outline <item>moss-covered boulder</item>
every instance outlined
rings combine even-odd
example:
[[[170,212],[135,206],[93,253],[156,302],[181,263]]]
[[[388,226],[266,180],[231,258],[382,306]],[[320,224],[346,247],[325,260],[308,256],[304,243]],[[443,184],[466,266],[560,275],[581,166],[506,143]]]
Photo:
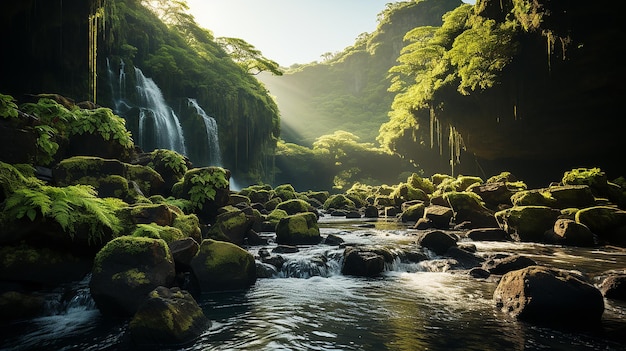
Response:
[[[489,182],[485,184],[473,186],[472,185],[468,191],[475,193],[484,201],[486,207],[493,210],[498,208],[503,205],[508,206],[512,206],[511,198],[517,191],[526,190],[523,188],[519,188],[507,185],[510,183],[500,182]]]
[[[418,203],[413,205],[412,205],[407,208],[402,212],[401,216],[401,220],[404,222],[412,221],[416,221],[423,217],[425,210],[426,206],[422,203]]]
[[[356,207],[355,203],[343,194],[334,194],[327,198],[323,205],[324,210],[354,210]]]
[[[136,237],[143,237],[156,239],[160,239],[164,240],[168,244],[175,241],[180,240],[185,238],[185,236],[180,229],[168,226],[163,226],[153,223],[149,224],[138,224],[136,228],[132,233],[131,236]]]
[[[157,194],[167,194],[171,186],[166,186],[164,179],[157,171],[152,168],[147,166],[126,164],[126,171],[128,180],[135,183],[139,188],[144,196],[148,197]]]
[[[602,240],[614,244],[622,246],[626,244],[626,211],[614,207],[604,206],[595,206],[579,210],[576,214],[575,217],[576,222],[583,224],[587,227]]]
[[[345,275],[349,275],[365,277],[372,277],[380,275],[384,270],[385,264],[385,260],[383,256],[376,252],[366,248],[354,247],[349,247],[344,250],[344,257],[341,272]]]
[[[209,230],[208,235],[211,239],[226,241],[239,245],[243,245],[244,240],[252,226],[253,222],[243,211],[232,206],[227,206],[219,210],[221,212],[217,217],[215,222]]]
[[[470,222],[470,224],[465,227],[474,228],[481,228],[498,227],[498,225],[493,212],[484,206],[482,199],[476,193],[467,191],[461,192],[448,192],[443,194],[444,199],[448,202],[454,213],[454,219],[457,224],[464,222]]]
[[[403,202],[413,201],[417,200],[427,202],[429,201],[429,196],[422,190],[418,188],[415,188],[409,184],[403,183],[398,186],[390,196],[393,200],[396,206],[401,206]]]
[[[139,204],[127,208],[127,211],[133,224],[147,224],[154,223],[161,226],[172,226],[174,219],[177,215],[167,204],[161,203],[163,204]]]
[[[148,348],[153,349],[176,346],[181,346],[197,338],[210,326],[210,322],[191,295],[186,291],[175,288],[158,287],[149,293],[146,299],[139,307],[129,324],[129,332],[131,340],[135,347],[142,349]]]
[[[10,281],[31,284],[56,285],[62,283],[81,280],[90,270],[91,263],[89,258],[81,257],[73,254],[67,251],[38,246],[37,247],[21,243],[23,244],[15,245],[0,246],[0,281]]]
[[[191,166],[190,161],[184,156],[172,150],[161,149],[157,149],[149,153],[140,154],[135,162],[136,164],[149,167],[155,170],[161,177],[163,181],[162,195],[167,196],[171,195],[171,190],[174,185],[175,184],[183,179],[184,175]]]
[[[544,242],[546,231],[552,229],[561,211],[544,206],[516,206],[512,208],[497,212],[495,217],[500,227],[510,234],[514,240],[526,242]]]
[[[552,198],[556,200],[556,204],[552,206],[560,209],[571,208],[586,208],[595,205],[595,198],[590,187],[586,185],[565,185],[561,186],[552,186],[547,189]]]
[[[598,168],[578,168],[565,172],[561,182],[565,185],[587,185],[596,196],[603,197],[607,196],[608,188],[608,180],[605,172]]]
[[[554,323],[558,325],[596,325],[600,323],[604,308],[604,300],[600,291],[577,275],[563,270],[538,266],[532,266],[526,268],[510,272],[503,276],[493,294],[493,298],[497,307],[517,318],[528,321],[544,323]]]
[[[539,206],[556,207],[557,203],[556,199],[552,197],[551,193],[545,189],[534,189],[530,190],[526,190],[514,193],[511,197],[511,203],[515,206]]]
[[[115,159],[107,159],[91,156],[77,156],[65,159],[58,163],[53,169],[53,175],[54,181],[57,186],[64,186],[80,184],[81,179],[85,178],[88,179],[93,178],[100,179],[112,175],[117,175],[127,179],[127,171],[124,163]]]
[[[431,180],[427,178],[424,178],[413,172],[407,179],[407,184],[416,189],[420,189],[427,194],[431,194],[435,191],[435,187]]]
[[[309,198],[317,200],[319,203],[324,204],[326,200],[330,197],[330,195],[328,191],[308,191],[304,193]]]
[[[256,269],[255,260],[252,254],[238,246],[228,242],[220,241],[209,239],[204,239],[200,245],[200,249],[197,255],[192,259],[191,266],[193,274],[198,283],[201,292],[206,292],[243,289],[247,288],[254,284],[256,280]]]
[[[283,210],[290,215],[308,212],[317,213],[316,209],[307,202],[307,201],[299,199],[292,199],[290,200],[284,201],[280,203],[276,206],[276,209]]]
[[[276,186],[274,189],[275,196],[279,197],[284,201],[298,198],[297,194],[294,188],[291,184],[283,184]]]
[[[431,222],[434,227],[442,229],[446,229],[450,227],[450,222],[454,215],[453,210],[449,207],[431,204],[431,205],[425,208],[424,218],[430,222]]]
[[[229,204],[230,191],[229,187],[230,171],[220,167],[204,167],[202,168],[195,168],[190,170],[185,174],[180,191],[180,197],[189,200],[200,220],[206,223],[212,223],[215,219],[218,213],[218,209]]]
[[[317,216],[313,213],[307,212],[288,216],[281,219],[276,227],[276,242],[280,244],[295,245],[318,244],[321,240],[320,232],[317,222]]]
[[[45,301],[42,296],[21,293],[16,291],[7,291],[0,294],[0,312],[0,321],[7,322],[22,319],[32,318],[37,316],[44,312]]]
[[[271,186],[267,185],[256,185],[247,187],[240,190],[239,193],[240,195],[248,197],[252,203],[265,203],[270,200],[273,194]]]
[[[124,236],[115,239],[108,243],[95,257],[90,284],[91,295],[102,314],[112,316],[132,316],[151,291],[160,286],[172,286],[175,278],[175,268],[173,258],[165,241],[160,239]]]
[[[459,175],[452,183],[452,185],[455,191],[459,191],[460,192],[465,191],[471,186],[475,184],[482,184],[483,180],[479,177],[473,176],[467,176]]]

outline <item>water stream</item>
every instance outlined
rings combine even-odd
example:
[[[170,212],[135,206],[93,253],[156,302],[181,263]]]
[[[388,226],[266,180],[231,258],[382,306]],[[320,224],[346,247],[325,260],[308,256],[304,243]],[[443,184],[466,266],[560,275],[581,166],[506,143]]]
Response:
[[[373,278],[345,276],[340,273],[342,248],[336,246],[317,245],[300,247],[300,252],[280,254],[287,259],[282,270],[270,278],[259,279],[250,290],[209,294],[197,299],[212,324],[195,342],[178,350],[624,350],[626,325],[626,304],[607,299],[601,328],[589,332],[539,326],[518,321],[496,309],[491,298],[498,278],[482,280],[471,278],[465,270],[454,269],[447,259],[431,255],[431,259],[417,263],[403,263],[398,259],[388,265],[381,276]],[[122,350],[131,349],[126,336],[127,322],[115,322],[104,320],[92,305],[86,302],[80,310],[60,309],[57,314],[11,324],[2,331],[7,333],[0,344],[1,350]],[[540,263],[592,275],[611,269],[626,268],[626,251],[610,248],[575,248],[526,243],[472,242],[480,253],[520,253],[531,257]],[[364,222],[324,217],[320,222],[322,235],[334,234],[353,244],[408,248],[413,247],[412,230],[400,224],[382,220],[365,228]],[[78,282],[74,290],[80,292],[84,284]],[[256,255],[260,247],[249,248]],[[275,245],[271,244],[264,247],[270,251]]]
[[[218,127],[215,119],[207,114],[204,109],[200,106],[196,100],[192,98],[188,98],[188,102],[196,111],[198,115],[202,117],[205,125],[208,149],[207,156],[207,160],[203,163],[210,166],[223,166],[221,158],[221,152],[219,142]]]

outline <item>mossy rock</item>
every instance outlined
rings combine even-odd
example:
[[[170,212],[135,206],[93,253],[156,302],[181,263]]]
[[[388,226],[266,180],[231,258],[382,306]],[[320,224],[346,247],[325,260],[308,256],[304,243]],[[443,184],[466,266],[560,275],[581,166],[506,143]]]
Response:
[[[456,179],[452,184],[456,191],[465,191],[471,186],[475,184],[482,184],[483,180],[479,177],[473,176],[465,176],[459,175]]]
[[[561,182],[565,185],[585,185],[589,186],[595,195],[600,197],[607,196],[608,181],[605,173],[599,168],[578,168],[565,172]]]
[[[138,224],[136,228],[130,236],[137,237],[143,237],[157,239],[162,239],[168,244],[175,241],[183,239],[186,237],[180,229],[168,226],[161,226],[154,223],[149,224]]]
[[[565,185],[563,186],[552,186],[547,189],[551,197],[555,199],[556,201],[555,207],[560,209],[576,207],[577,208],[583,208],[595,205],[595,198],[589,186],[585,185]]]
[[[418,200],[428,202],[429,198],[427,194],[422,190],[418,188],[415,188],[408,184],[403,183],[398,186],[390,196],[393,199],[396,206],[400,206],[403,202]]]
[[[285,210],[279,209],[275,209],[266,216],[266,220],[270,222],[273,226],[275,228],[278,223],[281,219],[289,216],[289,215]]]
[[[126,167],[124,163],[118,160],[101,158],[92,156],[75,156],[63,160],[56,165],[53,169],[53,177],[56,185],[61,186],[75,185],[79,179],[87,177],[98,178],[103,178],[112,175],[118,175],[127,178]]]
[[[626,211],[614,207],[602,206],[595,206],[579,210],[576,214],[575,217],[576,222],[583,224],[586,226],[601,239],[610,243],[622,246],[626,245]]]
[[[516,193],[511,196],[511,203],[515,206],[537,206],[556,207],[557,203],[556,199],[552,197],[551,193],[545,189],[535,189],[529,190],[520,191]]]
[[[106,244],[96,256],[94,261],[90,286],[91,295],[102,314],[110,316],[121,317],[132,316],[148,294],[158,286],[171,286],[175,279],[175,268],[173,258],[165,241],[161,239],[138,237],[124,236],[115,239]]]
[[[509,209],[503,210],[495,213],[495,217],[500,227],[512,236],[516,241],[531,242],[543,242],[545,237],[545,232],[552,229],[561,211],[544,206],[516,206]]]
[[[344,209],[348,210],[355,209],[356,207],[355,203],[343,194],[336,194],[329,197],[324,203],[323,207],[325,210],[336,209]]]
[[[410,206],[402,212],[401,219],[404,222],[412,221],[416,221],[423,217],[424,215],[425,210],[425,206],[423,203],[419,203]]]
[[[163,181],[163,190],[162,194],[166,197],[172,195],[171,190],[174,185],[175,184],[183,179],[184,175],[191,166],[191,162],[184,156],[172,150],[160,149],[156,149],[149,153],[140,154],[137,159],[136,164],[149,167],[150,168],[160,175]],[[157,193],[157,191],[153,191],[152,194]]]
[[[273,194],[272,189],[256,188],[249,187],[242,189],[239,193],[240,195],[245,196],[249,198],[251,203],[264,203],[270,200]]]
[[[156,194],[164,194],[167,188],[163,177],[151,167],[139,165],[134,165],[126,164],[127,170],[128,180],[136,183],[144,196],[149,197]]]
[[[437,173],[431,176],[431,181],[436,188],[437,188],[443,183],[447,181],[453,181],[454,179],[455,178],[449,175]]]
[[[293,199],[291,200],[283,201],[276,206],[276,209],[280,209],[285,211],[291,215],[298,213],[311,212],[317,211],[307,202],[303,200],[299,199]]]
[[[191,266],[193,274],[198,283],[201,292],[206,292],[243,289],[247,288],[254,284],[256,280],[256,265],[253,255],[235,244],[228,242],[206,239],[201,242],[199,253],[191,260]]]
[[[474,228],[483,228],[498,227],[498,224],[494,216],[494,212],[485,207],[481,197],[475,193],[470,191],[465,191],[463,192],[448,192],[443,195],[444,199],[449,203],[454,212],[454,219],[457,224],[464,222],[469,222],[471,223],[465,227]]]
[[[230,194],[229,183],[230,175],[230,171],[220,167],[205,167],[201,168],[195,168],[190,170],[185,174],[181,191],[180,197],[189,200],[200,220],[205,223],[212,223],[217,215],[218,209],[228,205]]]
[[[268,211],[272,211],[282,202],[283,202],[281,198],[275,197],[271,199],[263,204],[263,207]]]
[[[497,175],[495,175],[487,179],[486,184],[497,183],[503,182],[506,183],[513,182],[517,182],[518,180],[511,172],[505,171]]]
[[[20,282],[28,284],[38,284],[55,285],[80,280],[89,272],[91,264],[89,258],[82,258],[69,252],[45,247],[36,247],[24,243],[17,245],[0,247],[0,281],[7,281]]]
[[[330,196],[328,191],[306,191],[305,195],[320,202],[320,203],[324,204],[325,202],[329,197]]]
[[[146,224],[155,223],[161,226],[172,226],[174,219],[178,215],[167,204],[161,203],[163,204],[140,204],[128,208],[131,217],[134,224]]]
[[[239,194],[234,193],[236,194],[230,194],[229,205],[237,205],[241,204],[249,206],[252,203],[250,198],[246,196]]]
[[[227,241],[239,245],[243,245],[246,236],[252,225],[252,220],[248,219],[244,212],[232,206],[227,206],[227,210],[218,215],[215,222],[209,230],[208,237],[217,240]]]
[[[186,214],[178,214],[175,218],[171,226],[178,229],[184,234],[184,237],[189,237],[199,242],[202,240],[202,235],[200,227],[200,223],[198,217],[194,214],[184,215]]]
[[[293,186],[290,184],[283,184],[275,187],[274,190],[275,196],[280,197],[284,201],[293,199],[297,199],[297,195],[295,190]]]
[[[6,322],[36,317],[44,312],[45,301],[43,297],[21,293],[16,291],[7,291],[0,294],[0,311],[3,311],[0,315],[0,321]]]
[[[167,345],[178,346],[192,341],[198,337],[210,326],[210,322],[192,296],[186,291],[175,288],[158,287],[149,293],[147,298],[139,307],[129,324],[129,333],[133,344],[140,348],[162,348]]]
[[[281,219],[276,227],[276,242],[280,244],[295,245],[318,244],[321,240],[320,232],[317,222],[317,216],[313,213],[307,212],[288,216]]]
[[[416,189],[421,189],[424,193],[429,194],[433,193],[435,189],[433,182],[429,178],[424,178],[413,172],[407,179],[406,183]]]

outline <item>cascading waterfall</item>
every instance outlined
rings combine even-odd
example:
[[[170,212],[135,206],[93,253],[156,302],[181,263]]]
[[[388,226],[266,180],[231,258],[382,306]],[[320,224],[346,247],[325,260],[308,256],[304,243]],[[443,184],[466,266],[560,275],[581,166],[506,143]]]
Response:
[[[192,98],[188,98],[188,105],[194,107],[198,115],[202,117],[205,125],[207,137],[208,147],[208,153],[207,157],[206,164],[210,166],[222,166],[221,153],[219,143],[218,131],[218,127],[215,119],[207,114],[199,105],[196,100]]]
[[[150,78],[145,77],[143,73],[139,68],[135,67],[136,81],[136,88],[139,95],[139,99],[138,106],[140,110],[139,119],[139,134],[137,137],[140,146],[143,150],[148,151],[159,148],[174,150],[181,154],[186,155],[186,149],[181,125],[177,116],[171,108],[166,103],[161,91],[154,81]]]
[[[120,60],[119,72],[117,76],[111,67],[109,58],[106,59],[107,69],[107,75],[110,87],[112,100],[114,105],[113,107],[114,113],[118,114],[122,114],[127,111],[131,108],[127,101],[125,97],[126,85],[126,81],[125,62],[122,60]]]

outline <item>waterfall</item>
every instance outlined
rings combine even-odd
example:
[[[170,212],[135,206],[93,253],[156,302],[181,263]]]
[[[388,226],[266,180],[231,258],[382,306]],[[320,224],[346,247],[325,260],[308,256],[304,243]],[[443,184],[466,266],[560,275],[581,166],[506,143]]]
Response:
[[[136,81],[136,88],[139,95],[139,99],[138,106],[140,111],[139,118],[139,134],[137,138],[139,145],[144,151],[148,151],[159,148],[174,150],[181,154],[186,155],[186,151],[182,129],[178,118],[172,109],[167,105],[161,91],[154,81],[150,78],[145,77],[141,70],[135,67]]]
[[[125,98],[126,82],[125,62],[122,60],[120,60],[119,72],[117,76],[114,72],[110,64],[109,58],[106,59],[107,69],[107,75],[111,92],[111,96],[113,104],[113,109],[114,113],[120,115],[127,111],[131,108]]]
[[[208,146],[208,158],[206,164],[210,166],[222,166],[221,153],[219,143],[218,131],[218,127],[215,119],[207,114],[199,105],[196,100],[192,98],[188,98],[188,105],[194,107],[198,115],[202,117],[203,119],[206,130]]]

